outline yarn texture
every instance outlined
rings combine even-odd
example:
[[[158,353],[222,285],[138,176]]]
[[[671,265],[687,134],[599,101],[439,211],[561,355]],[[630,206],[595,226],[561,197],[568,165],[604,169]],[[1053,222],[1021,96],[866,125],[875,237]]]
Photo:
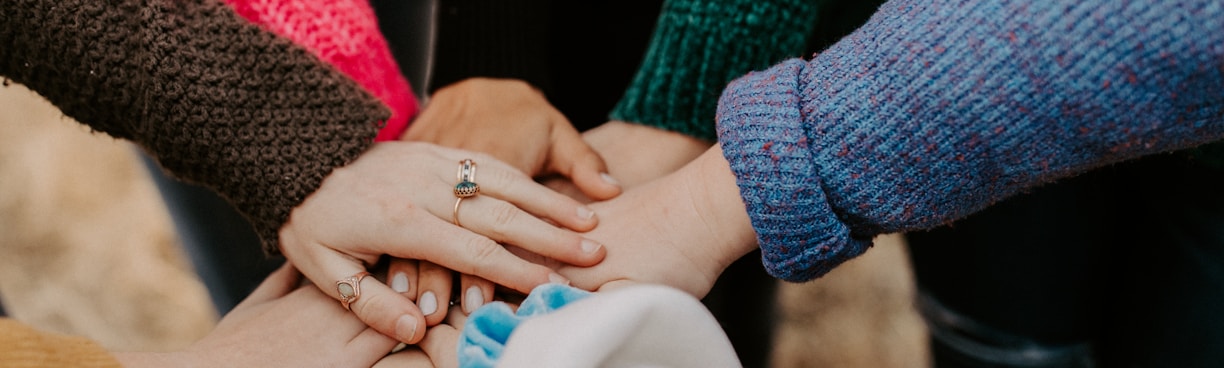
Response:
[[[931,228],[964,217],[1023,190],[1122,160],[1192,147],[1224,138],[1224,4],[1214,0],[1156,1],[1070,0],[1030,2],[994,0],[896,0],[886,3],[864,26],[809,61],[795,59],[738,79],[727,87],[721,98],[717,118],[721,147],[735,174],[770,273],[786,280],[805,281],[822,275],[835,266],[866,251],[874,235]]]
[[[292,209],[318,188],[331,171],[352,161],[368,148],[390,112],[361,86],[296,44],[244,20],[223,3],[213,0],[130,0],[103,2],[79,0],[8,0],[0,18],[0,74],[43,95],[68,116],[100,132],[137,143],[175,177],[212,188],[226,198],[250,220],[269,254],[278,252],[278,229],[286,222]]]

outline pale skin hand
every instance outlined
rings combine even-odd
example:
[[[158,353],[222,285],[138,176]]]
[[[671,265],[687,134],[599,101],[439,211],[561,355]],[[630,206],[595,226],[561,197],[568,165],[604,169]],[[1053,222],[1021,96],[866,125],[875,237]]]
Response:
[[[755,236],[733,174],[719,147],[715,146],[679,171],[630,190],[613,200],[591,204],[601,215],[601,226],[585,235],[601,242],[608,250],[607,256],[600,264],[590,267],[561,266],[558,271],[572,281],[575,286],[590,290],[597,290],[629,281],[659,283],[679,288],[699,298],[707,294],[720,273],[734,261],[756,248]]]
[[[379,142],[352,163],[335,170],[292,214],[280,231],[282,253],[325,293],[339,300],[336,282],[371,267],[383,254],[402,258],[426,260],[456,271],[475,275],[524,293],[543,283],[567,281],[546,267],[531,263],[509,253],[499,243],[513,244],[569,264],[587,266],[598,263],[604,257],[604,248],[576,233],[557,228],[543,219],[580,232],[596,226],[592,211],[572,199],[549,190],[517,170],[486,155],[423,143]],[[361,281],[361,296],[351,305],[353,313],[376,330],[406,343],[416,343],[424,336],[426,323],[421,311],[410,299],[371,277]],[[462,228],[450,223],[455,199],[453,192],[459,160],[469,157],[477,162],[482,194],[463,200],[460,214]],[[447,299],[438,299],[439,306]]]
[[[447,316],[445,323],[433,327],[420,343],[389,355],[378,361],[372,368],[445,368],[458,367],[458,358],[456,354],[456,347],[464,325],[466,321],[466,314],[453,310]]]
[[[607,173],[603,160],[585,141],[564,115],[550,104],[542,93],[524,81],[511,79],[469,78],[437,90],[430,98],[428,103],[401,138],[403,140],[432,142],[439,145],[486,153],[519,169],[531,177],[555,174],[569,178],[589,197],[608,200],[621,192],[615,182],[609,182],[600,174]]]
[[[629,189],[676,171],[709,149],[712,143],[682,134],[644,125],[619,121],[610,121],[598,127],[583,133],[583,139],[605,159],[609,174],[618,180],[623,188]],[[549,187],[584,202],[591,201],[573,183],[562,178],[554,178],[543,182]]]
[[[183,351],[166,353],[115,353],[116,357],[124,367],[266,367],[281,366],[292,367],[317,366],[358,368],[371,366],[395,346],[397,342],[370,328],[314,287],[299,287],[301,278],[291,265],[287,264],[267,278],[255,291],[223,318],[212,332]]]
[[[618,121],[610,121],[602,125],[583,133],[583,139],[606,159],[609,173],[619,180],[624,187],[631,187],[639,185],[676,171],[708,150],[713,143],[679,133],[640,124]]]
[[[471,78],[438,89],[400,140],[429,142],[445,146],[486,153],[518,169],[529,176],[557,175],[569,179],[584,196],[602,199],[612,198],[621,192],[620,186],[607,175],[603,160],[582,138],[565,116],[548,102],[543,94],[524,81],[511,79]],[[452,280],[450,271],[434,263],[394,258],[389,264],[393,280],[399,275],[396,291],[419,304],[429,326],[441,323],[448,311]],[[493,299],[494,284],[485,278],[463,273],[459,275],[461,309],[467,314]],[[590,230],[586,227],[570,228],[577,231]]]

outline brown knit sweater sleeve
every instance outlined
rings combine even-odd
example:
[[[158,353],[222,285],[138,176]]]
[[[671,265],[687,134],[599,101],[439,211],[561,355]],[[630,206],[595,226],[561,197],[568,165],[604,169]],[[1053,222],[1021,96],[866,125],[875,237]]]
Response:
[[[120,368],[121,366],[115,358],[98,344],[83,337],[67,336],[38,331],[28,326],[7,318],[0,318],[0,366],[11,368],[77,367],[88,368]]]
[[[335,168],[352,161],[371,144],[379,127],[389,116],[389,111],[351,80],[297,46],[241,19],[217,0],[0,0],[0,74],[39,92],[71,117],[109,135],[137,142],[175,177],[207,186],[222,194],[252,221],[270,253],[277,252],[277,232],[292,210],[320,185],[323,178]]]

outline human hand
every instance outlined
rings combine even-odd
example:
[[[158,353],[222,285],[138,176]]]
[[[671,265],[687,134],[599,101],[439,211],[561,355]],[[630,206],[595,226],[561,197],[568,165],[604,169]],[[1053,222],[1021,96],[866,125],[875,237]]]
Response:
[[[699,298],[707,293],[723,270],[735,260],[752,251],[756,246],[755,236],[733,174],[720,149],[715,146],[679,171],[629,190],[613,200],[591,204],[601,215],[601,225],[585,235],[601,242],[608,249],[606,258],[597,265],[590,267],[559,266],[558,272],[570,279],[574,286],[590,290],[597,290],[630,281],[664,284],[681,289]]]
[[[498,243],[514,244],[544,256],[574,265],[591,266],[604,257],[603,247],[575,233],[558,229],[543,219],[576,231],[587,231],[597,224],[594,213],[575,201],[541,186],[514,168],[481,154],[414,142],[380,142],[350,164],[336,170],[324,180],[320,188],[296,208],[280,231],[281,251],[326,294],[341,300],[337,282],[365,270],[383,255],[428,261],[456,271],[477,276],[525,293],[546,282],[568,282],[550,269],[515,257]],[[361,293],[351,306],[352,312],[376,330],[407,343],[416,343],[424,334],[425,326],[421,311],[409,299],[370,277],[357,282]],[[456,199],[452,192],[458,180],[453,176],[460,160],[469,157],[479,164],[480,194],[462,200],[458,218],[463,227],[452,224]]]
[[[458,366],[458,356],[456,352],[457,345],[466,321],[466,315],[453,310],[446,318],[446,323],[431,328],[422,341],[414,346],[409,346],[402,350],[389,355],[378,361],[373,368],[424,367],[431,367],[446,368]]]
[[[125,367],[262,367],[285,366],[370,367],[396,345],[396,341],[370,328],[314,287],[300,287],[300,276],[291,264],[287,263],[271,275],[249,296],[222,319],[212,332],[183,351],[167,353],[117,353],[116,356]]]
[[[454,306],[449,302],[456,299],[451,296],[455,275],[451,270],[432,262],[392,257],[388,266],[392,289],[415,302],[425,319],[427,326],[433,326],[443,322]],[[459,284],[458,309],[464,314],[468,314],[483,305],[493,300],[496,285],[484,278],[473,275],[458,273]]]
[[[621,187],[627,190],[634,187],[676,171],[709,149],[712,143],[686,135],[645,125],[618,121],[610,121],[582,134],[584,140],[600,155],[605,158],[608,173],[619,181]],[[570,181],[562,178],[551,178],[543,182],[549,187],[583,201],[589,198]]]
[[[553,107],[542,93],[524,81],[512,79],[470,78],[437,90],[431,97],[424,109],[400,139],[430,142],[445,146],[487,153],[533,177],[556,174],[570,179],[580,191],[590,198],[609,199],[620,193],[619,186],[607,176],[604,161],[585,141],[564,115]]]

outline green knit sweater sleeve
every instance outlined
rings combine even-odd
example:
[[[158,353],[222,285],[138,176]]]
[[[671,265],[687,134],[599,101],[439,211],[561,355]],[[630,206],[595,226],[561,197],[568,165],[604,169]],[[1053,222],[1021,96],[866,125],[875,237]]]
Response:
[[[71,117],[97,131],[137,143],[175,177],[207,186],[224,196],[251,221],[269,253],[277,252],[278,229],[286,222],[292,209],[317,189],[329,172],[354,160],[371,145],[380,125],[390,116],[386,107],[347,77],[294,44],[244,20],[218,0],[4,0],[0,26],[0,74],[41,94]]]
[[[648,125],[708,140],[716,139],[714,117],[718,98],[724,87],[733,79],[750,71],[765,68],[787,58],[802,56],[807,37],[815,24],[818,0],[670,0],[665,2],[652,39],[642,64],[624,95],[610,114],[611,119]]]

